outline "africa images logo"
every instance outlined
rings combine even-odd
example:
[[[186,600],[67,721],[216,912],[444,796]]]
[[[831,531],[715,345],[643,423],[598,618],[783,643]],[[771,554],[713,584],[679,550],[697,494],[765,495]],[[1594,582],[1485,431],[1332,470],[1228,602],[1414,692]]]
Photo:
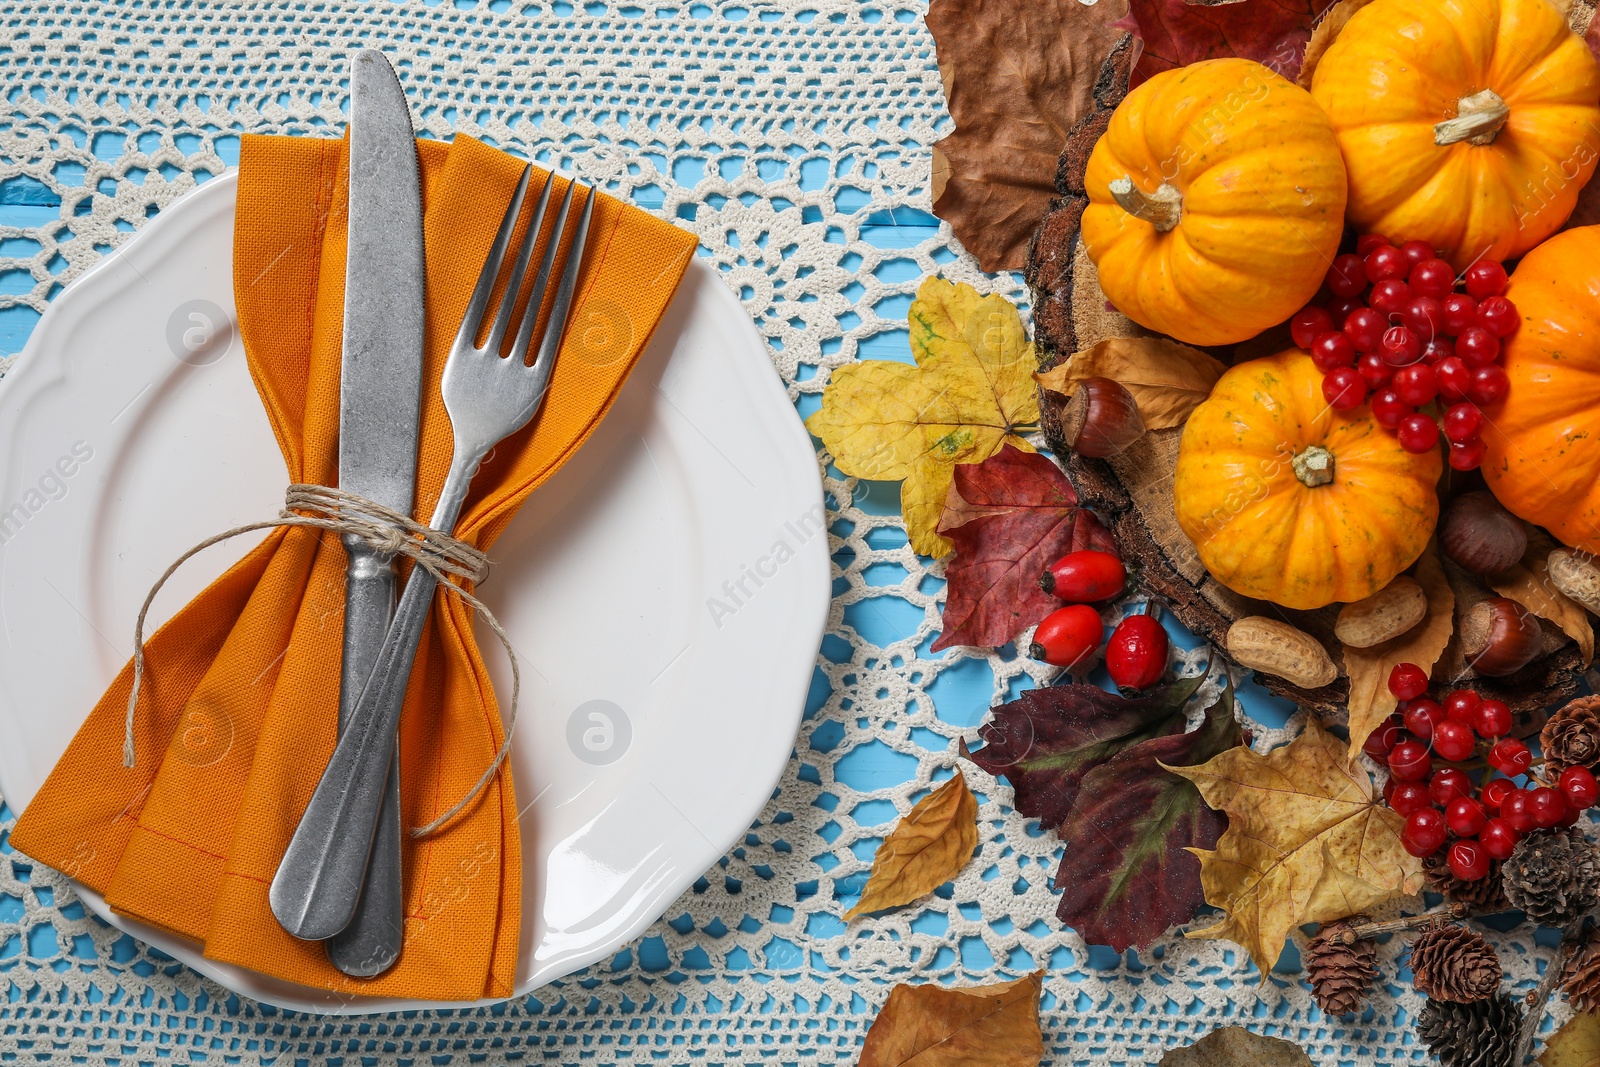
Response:
[[[825,529],[825,512],[820,502],[809,507],[794,520],[783,523],[784,534],[777,538],[767,553],[750,563],[741,564],[738,574],[722,583],[721,596],[707,597],[706,605],[716,628],[720,629],[725,619],[735,614],[753,598],[756,592],[777,575],[780,567],[795,557],[797,546],[806,544]]]
[[[6,545],[19,534],[24,526],[50,503],[65,497],[69,490],[69,482],[95,454],[93,448],[80,439],[71,445],[68,451],[61,456],[16,500],[0,512],[0,545]]]

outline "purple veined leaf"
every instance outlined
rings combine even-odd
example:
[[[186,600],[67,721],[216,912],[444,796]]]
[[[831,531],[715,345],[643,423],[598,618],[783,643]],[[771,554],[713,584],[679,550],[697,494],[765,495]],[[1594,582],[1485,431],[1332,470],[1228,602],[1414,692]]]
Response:
[[[1184,707],[1204,681],[1204,675],[1170,682],[1132,700],[1084,683],[1027,690],[1016,700],[997,707],[979,733],[985,747],[971,752],[962,742],[961,753],[990,774],[1003,777],[1014,787],[1014,809],[1053,830],[1061,826],[1071,813],[1085,775],[1133,745],[1182,732],[1186,721]]]
[[[1075,805],[1059,831],[1066,845],[1055,883],[1063,892],[1057,916],[1091,942],[1120,950],[1147,946],[1174,925],[1189,921],[1204,900],[1200,862],[1188,848],[1213,849],[1228,823],[1225,815],[1206,806],[1194,784],[1162,767],[1201,764],[1244,740],[1233,714],[1233,691],[1230,683],[1194,732],[1153,737],[1125,749],[1084,775]]]

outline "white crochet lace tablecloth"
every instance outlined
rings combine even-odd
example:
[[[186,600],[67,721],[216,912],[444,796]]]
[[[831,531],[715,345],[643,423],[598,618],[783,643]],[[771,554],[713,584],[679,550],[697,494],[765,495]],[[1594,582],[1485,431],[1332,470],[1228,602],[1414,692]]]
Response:
[[[920,1],[892,7],[865,0],[655,0],[9,0],[0,17],[0,357],[17,353],[47,300],[152,215],[235,160],[241,131],[331,135],[343,129],[341,78],[351,49],[375,45],[392,53],[425,134],[447,139],[456,129],[561,166],[692,230],[770,342],[772,361],[803,414],[812,411],[831,369],[865,355],[907,359],[905,315],[918,280],[931,271],[1025,300],[1017,276],[986,277],[927,212],[930,147],[949,122]],[[1420,1001],[1397,971],[1398,942],[1384,948],[1385,994],[1356,1022],[1329,1020],[1314,1008],[1292,958],[1263,983],[1234,945],[1170,936],[1145,953],[1092,949],[1057,923],[1050,882],[1061,846],[1008,808],[1009,789],[967,767],[981,801],[982,851],[953,885],[920,904],[847,925],[839,918],[860,891],[876,844],[995,704],[1053,673],[1011,651],[927,653],[938,627],[943,572],[907,547],[892,485],[859,483],[827,470],[836,594],[795,756],[760,821],[644,937],[611,960],[501,1007],[340,1020],[283,1012],[236,996],[88,915],[61,877],[4,844],[15,814],[0,807],[0,1063],[410,1064],[529,1063],[854,1063],[867,1028],[895,982],[986,982],[1047,968],[1042,1018],[1051,1065],[1153,1064],[1164,1051],[1233,1021],[1301,1043],[1319,1065],[1420,1062],[1430,1058],[1409,1032]],[[1532,986],[1548,952],[1525,926],[1498,937],[1512,987]],[[1258,747],[1283,736],[1263,729]]]

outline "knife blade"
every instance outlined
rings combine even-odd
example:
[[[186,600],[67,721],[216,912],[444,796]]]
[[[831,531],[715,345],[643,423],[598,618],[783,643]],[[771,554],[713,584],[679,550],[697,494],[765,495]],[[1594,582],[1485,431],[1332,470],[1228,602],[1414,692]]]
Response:
[[[383,52],[369,49],[358,52],[351,61],[348,231],[340,405],[339,486],[408,515],[414,505],[424,352],[424,264],[420,188],[414,132],[402,87]],[[392,763],[363,888],[349,924],[326,943],[330,960],[344,973],[365,977],[386,971],[399,957],[404,935],[398,767]],[[347,535],[347,586],[339,710],[341,731],[357,701],[383,643],[397,598],[394,560]]]

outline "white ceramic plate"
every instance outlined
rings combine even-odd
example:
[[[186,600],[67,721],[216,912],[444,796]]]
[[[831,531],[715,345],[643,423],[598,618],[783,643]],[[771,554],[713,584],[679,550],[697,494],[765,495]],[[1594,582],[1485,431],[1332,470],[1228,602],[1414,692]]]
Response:
[[[637,936],[736,841],[762,809],[789,757],[825,621],[829,590],[825,521],[814,451],[744,310],[711,268],[696,260],[613,410],[584,449],[533,496],[495,547],[496,575],[483,592],[521,654],[524,710],[512,756],[522,813],[526,879],[517,996],[606,956]],[[233,318],[231,250],[236,178],[230,172],[185,198],[61,294],[40,321],[15,369],[0,387],[0,791],[14,811],[28,804],[92,706],[129,657],[134,613],[153,580],[182,551],[208,534],[277,513],[288,476],[251,380]],[[195,945],[112,914],[95,892],[81,894],[103,918],[244,995],[293,1009],[349,1014],[432,1006],[404,999],[348,1000],[204,959]],[[249,535],[210,550],[179,572],[157,600],[150,633],[258,540]],[[491,636],[480,642],[504,700],[511,673]]]

